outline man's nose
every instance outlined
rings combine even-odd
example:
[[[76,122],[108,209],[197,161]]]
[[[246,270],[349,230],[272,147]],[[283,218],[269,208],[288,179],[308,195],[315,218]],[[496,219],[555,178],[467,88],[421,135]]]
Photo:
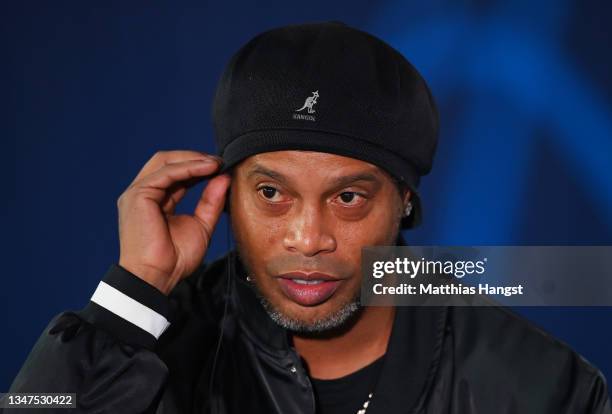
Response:
[[[286,234],[283,241],[285,248],[291,251],[300,253],[306,256],[312,256],[322,252],[330,252],[336,250],[336,241],[327,223],[326,218],[320,208],[315,206],[303,206],[290,220]]]

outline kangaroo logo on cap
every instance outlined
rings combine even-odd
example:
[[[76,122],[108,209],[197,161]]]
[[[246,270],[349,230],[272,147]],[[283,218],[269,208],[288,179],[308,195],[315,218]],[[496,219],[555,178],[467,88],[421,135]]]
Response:
[[[308,113],[312,114],[316,112],[313,107],[317,103],[317,99],[319,96],[318,90],[311,93],[314,94],[306,98],[304,105],[300,108],[295,110],[295,112],[301,112],[302,110],[307,109]],[[315,121],[317,119],[312,115],[306,115],[294,113],[293,115],[293,119],[307,120],[311,121]]]

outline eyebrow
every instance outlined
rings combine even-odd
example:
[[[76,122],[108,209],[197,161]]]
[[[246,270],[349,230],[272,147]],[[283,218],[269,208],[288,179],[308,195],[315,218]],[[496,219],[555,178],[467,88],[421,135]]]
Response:
[[[363,172],[359,173],[333,178],[332,185],[338,187],[345,186],[357,181],[366,181],[376,183],[378,183],[382,180],[376,175],[369,172]],[[253,169],[248,173],[247,177],[251,177],[255,175],[265,175],[282,183],[287,184],[290,180],[282,174],[276,171],[267,168],[259,164],[255,164]]]

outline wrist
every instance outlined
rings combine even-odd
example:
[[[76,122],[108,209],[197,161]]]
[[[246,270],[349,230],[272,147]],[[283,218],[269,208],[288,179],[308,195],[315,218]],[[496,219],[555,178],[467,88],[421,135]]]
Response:
[[[158,290],[163,294],[167,296],[170,292],[172,290],[171,279],[168,274],[154,267],[146,265],[131,263],[120,259],[118,263],[119,266]]]
[[[169,302],[168,297],[155,287],[116,263],[112,264],[98,285],[87,306],[79,313],[85,320],[109,333],[125,343],[144,346],[153,349],[157,340],[163,333],[169,325]]]

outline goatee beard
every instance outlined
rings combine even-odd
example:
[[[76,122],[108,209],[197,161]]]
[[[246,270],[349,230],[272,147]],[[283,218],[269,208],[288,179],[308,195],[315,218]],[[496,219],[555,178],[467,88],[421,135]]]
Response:
[[[351,324],[352,321],[356,320],[362,309],[359,294],[349,301],[342,304],[340,308],[322,318],[311,321],[305,321],[290,317],[279,310],[261,293],[255,283],[254,290],[263,307],[273,321],[282,327],[295,333],[306,334],[313,334],[318,337],[321,334],[331,334]]]

